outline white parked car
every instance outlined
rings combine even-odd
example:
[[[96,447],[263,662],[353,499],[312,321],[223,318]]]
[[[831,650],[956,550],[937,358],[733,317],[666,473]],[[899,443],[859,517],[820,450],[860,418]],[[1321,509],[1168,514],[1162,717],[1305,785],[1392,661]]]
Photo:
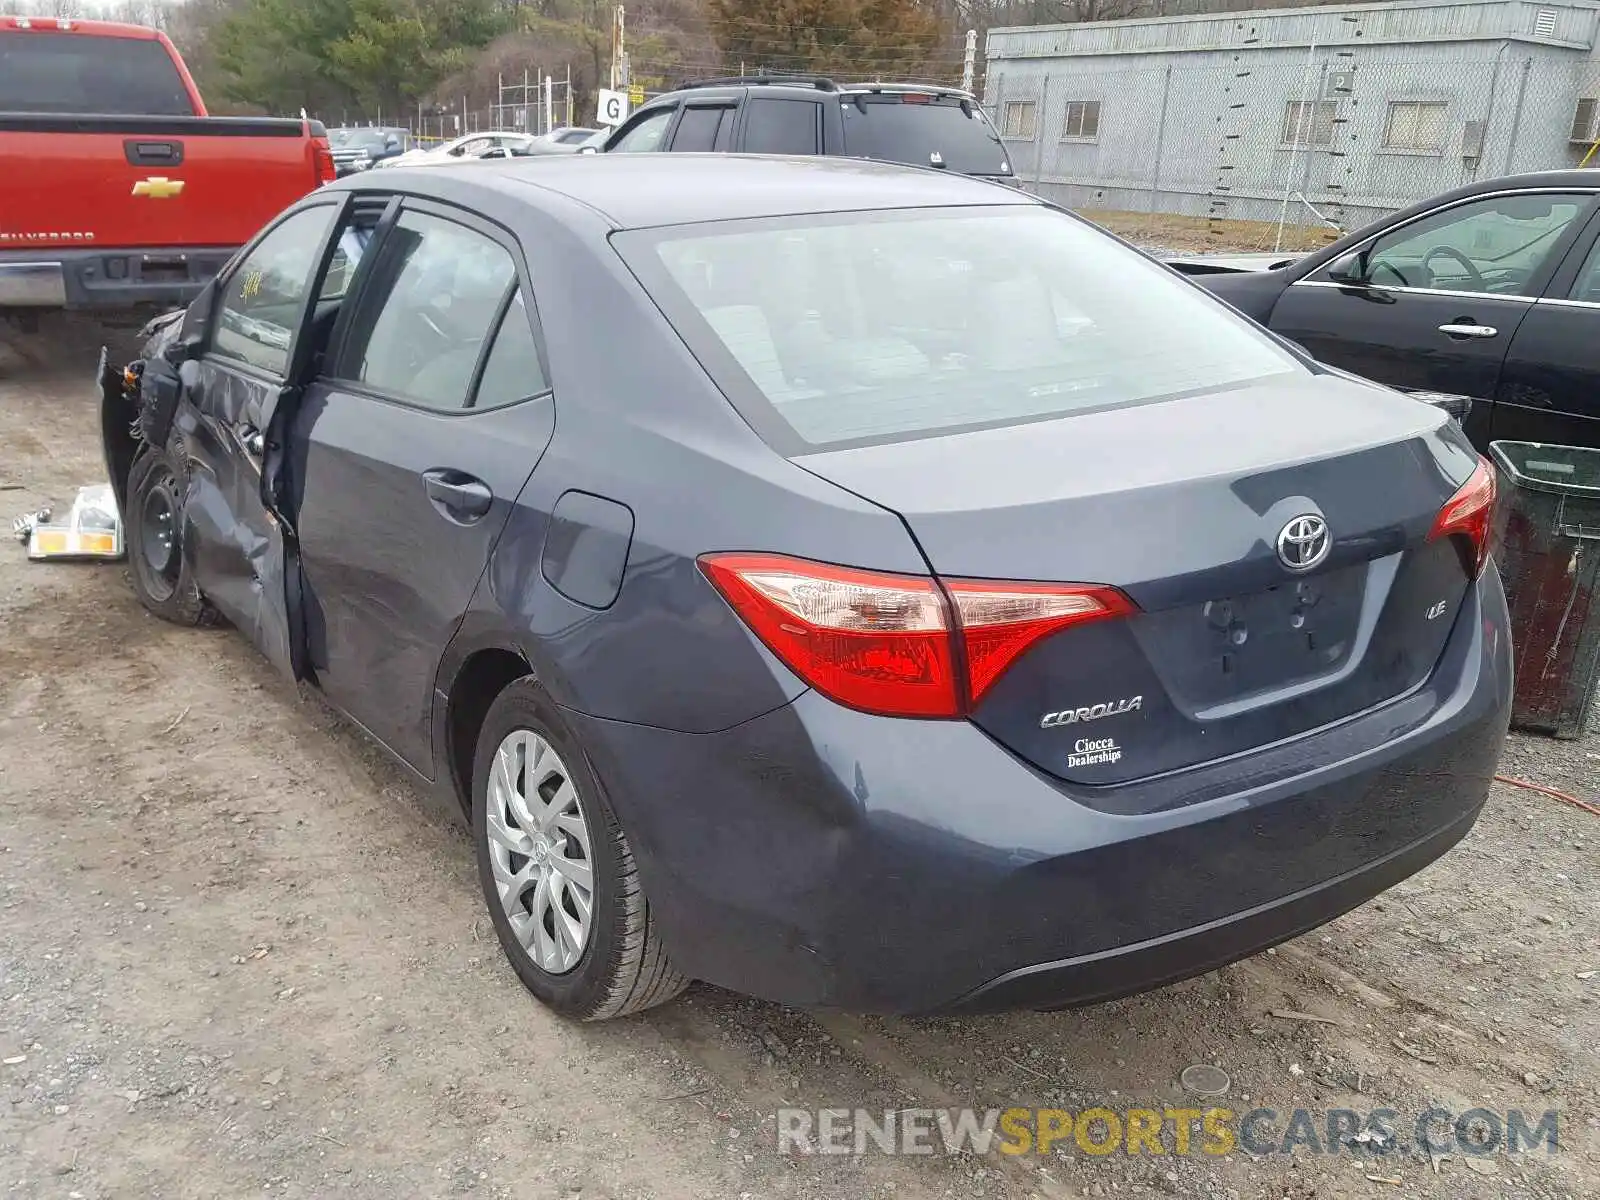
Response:
[[[529,134],[513,131],[483,131],[462,136],[438,145],[413,150],[377,163],[380,167],[440,165],[465,159],[509,157],[527,152],[527,147],[535,139]]]

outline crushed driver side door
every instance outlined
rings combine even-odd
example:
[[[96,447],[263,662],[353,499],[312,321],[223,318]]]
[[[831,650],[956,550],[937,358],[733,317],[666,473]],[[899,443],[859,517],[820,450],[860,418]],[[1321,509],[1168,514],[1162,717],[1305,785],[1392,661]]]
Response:
[[[276,501],[282,442],[279,426],[295,395],[319,334],[314,283],[334,248],[330,243],[343,203],[343,197],[307,203],[283,216],[238,257],[217,284],[196,359],[185,365],[186,401],[178,407],[173,434],[183,439],[189,468],[182,529],[184,551],[201,592],[282,672],[293,678],[305,677],[304,640],[298,611],[299,573],[294,531]]]

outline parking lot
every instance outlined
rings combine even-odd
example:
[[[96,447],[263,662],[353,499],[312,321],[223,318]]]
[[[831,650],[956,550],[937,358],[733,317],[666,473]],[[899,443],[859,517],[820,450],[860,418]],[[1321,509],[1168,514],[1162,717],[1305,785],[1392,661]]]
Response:
[[[1230,1197],[1576,1197],[1600,1194],[1600,895],[1595,885],[1596,817],[1533,792],[1498,784],[1474,833],[1441,861],[1374,902],[1274,952],[1150,995],[1074,1012],[910,1021],[794,1011],[697,985],[670,1006],[602,1027],[559,1021],[520,988],[493,941],[463,832],[433,818],[397,770],[315,699],[295,694],[234,632],[173,629],[144,614],[117,566],[31,564],[11,541],[0,559],[0,1059],[0,1188],[25,1197],[292,1195],[595,1197],[1137,1196]],[[778,1108],[1201,1107],[1396,1110],[1402,1131],[1425,1108],[1559,1111],[1560,1150],[1516,1154],[1334,1153],[1094,1156],[1065,1140],[1051,1155],[807,1156],[778,1151]],[[93,338],[73,335],[0,361],[0,499],[11,517],[103,478],[93,398]],[[1600,739],[1572,743],[1514,738],[1501,769],[1595,802]],[[1230,1086],[1220,1100],[1185,1093],[1178,1075],[1201,1062],[1222,1067]]]

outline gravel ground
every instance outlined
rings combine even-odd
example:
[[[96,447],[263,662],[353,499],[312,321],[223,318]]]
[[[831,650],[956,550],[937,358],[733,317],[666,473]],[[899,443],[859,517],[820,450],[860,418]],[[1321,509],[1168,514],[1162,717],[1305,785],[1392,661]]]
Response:
[[[462,832],[434,820],[395,768],[317,701],[282,683],[234,632],[174,630],[144,615],[118,566],[29,564],[13,543],[0,556],[0,1191],[20,1197],[145,1197],[274,1195],[762,1198],[1166,1196],[1195,1197],[1572,1197],[1600,1196],[1600,893],[1594,885],[1596,818],[1534,793],[1498,786],[1474,834],[1437,864],[1374,902],[1277,951],[1157,993],[1080,1012],[901,1021],[789,1010],[700,986],[660,1011],[598,1028],[557,1021],[521,991],[493,941]],[[1559,1151],[1485,1156],[1351,1155],[1089,1156],[1068,1142],[1048,1156],[799,1156],[777,1151],[775,1108],[1193,1105],[1177,1076],[1196,1062],[1226,1069],[1229,1108],[1472,1109],[1560,1110]],[[0,358],[0,505],[10,517],[100,478],[90,358],[31,344],[28,364]],[[1600,743],[1512,739],[1505,770],[1598,801]]]

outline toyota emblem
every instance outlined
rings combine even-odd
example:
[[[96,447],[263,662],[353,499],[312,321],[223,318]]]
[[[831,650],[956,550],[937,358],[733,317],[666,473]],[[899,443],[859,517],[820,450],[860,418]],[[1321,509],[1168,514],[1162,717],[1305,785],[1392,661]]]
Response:
[[[1277,554],[1283,565],[1291,571],[1304,572],[1313,569],[1326,559],[1332,548],[1332,539],[1326,521],[1317,514],[1303,514],[1293,518],[1281,530],[1277,539]]]

